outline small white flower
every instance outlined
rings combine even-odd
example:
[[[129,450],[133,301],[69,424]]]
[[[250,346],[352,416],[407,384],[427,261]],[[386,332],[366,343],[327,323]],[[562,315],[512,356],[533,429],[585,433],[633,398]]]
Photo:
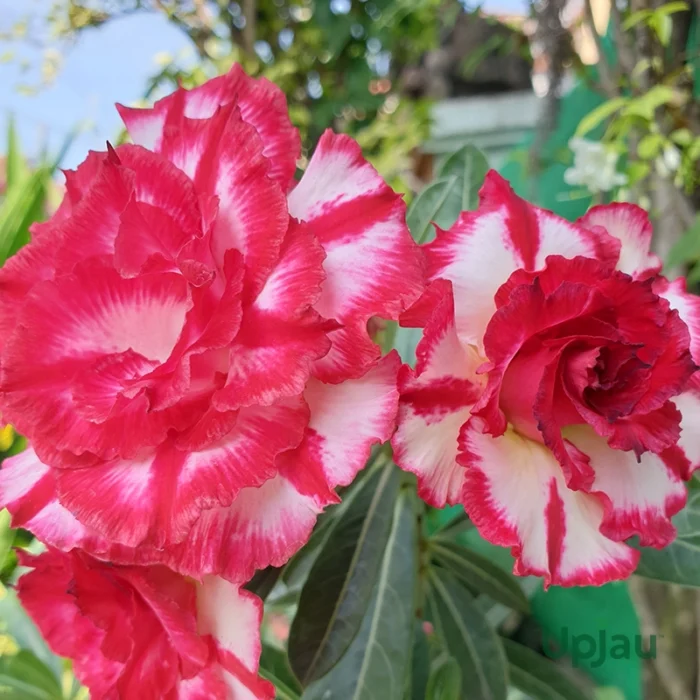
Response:
[[[564,180],[567,184],[584,186],[592,193],[607,192],[615,187],[627,184],[627,176],[616,171],[618,154],[607,148],[601,143],[579,138],[572,138],[569,142],[569,146],[574,154],[574,164],[564,172]]]

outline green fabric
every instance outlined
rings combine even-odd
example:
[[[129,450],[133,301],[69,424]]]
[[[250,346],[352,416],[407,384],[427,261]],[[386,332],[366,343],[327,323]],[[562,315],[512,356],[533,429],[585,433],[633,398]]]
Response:
[[[589,660],[579,659],[579,668],[587,673],[600,686],[615,687],[623,693],[625,700],[642,700],[642,662],[634,652],[635,637],[640,634],[639,624],[626,583],[613,583],[600,587],[565,588],[553,586],[545,592],[540,585],[531,599],[532,615],[543,631],[545,639],[562,645],[564,633],[568,635],[569,643],[574,636],[589,635],[597,640],[603,630],[610,646],[613,635],[623,635],[630,640],[632,650],[631,659],[617,659],[607,658],[599,665],[599,654]],[[460,541],[465,545],[488,557],[495,563],[508,571],[512,571],[513,560],[508,549],[492,545],[484,540],[475,529],[458,536]],[[459,506],[438,511],[430,510],[427,520],[427,526],[430,533],[463,511]]]

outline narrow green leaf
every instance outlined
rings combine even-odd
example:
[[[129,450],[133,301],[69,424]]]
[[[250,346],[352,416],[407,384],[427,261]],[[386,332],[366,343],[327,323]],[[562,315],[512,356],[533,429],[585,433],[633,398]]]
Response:
[[[433,623],[438,634],[444,641],[448,651],[459,662],[462,673],[462,699],[467,700],[505,700],[507,696],[508,674],[505,654],[499,639],[473,601],[471,596],[450,572],[441,572],[439,577],[434,569],[430,575],[431,591],[431,611],[434,616]]]
[[[685,233],[674,245],[667,256],[666,267],[671,268],[693,261],[700,259],[700,215],[697,215],[693,224]]]
[[[433,223],[448,222],[445,228],[449,228],[458,217],[461,211],[461,204],[462,198],[460,182],[458,176],[452,176],[447,178],[436,180],[426,187],[412,202],[407,213],[406,221],[413,238],[419,243],[427,242],[433,239],[435,234]]]
[[[461,186],[461,211],[475,210],[478,205],[478,193],[489,170],[489,164],[483,153],[473,145],[469,144],[462,147],[448,158],[438,170],[437,178],[443,179],[456,176]]]
[[[30,175],[22,187],[16,188],[8,192],[0,208],[0,265],[4,263],[8,256],[21,245],[29,240],[29,226],[43,216],[43,209],[45,198],[45,187],[49,177],[47,169],[40,168]]]
[[[436,660],[432,667],[425,695],[425,700],[460,700],[462,697],[462,673],[458,662],[451,656],[445,655]]]
[[[377,463],[378,456],[374,455],[342,496],[342,502],[327,509],[318,517],[316,525],[308,541],[301,550],[294,555],[286,565],[282,573],[282,581],[291,589],[300,589],[307,579],[313,565],[325,545],[325,543],[338,522],[341,516],[347,509],[354,498],[361,490],[364,480],[370,476],[373,469]]]
[[[264,601],[276,584],[282,572],[281,568],[269,566],[267,568],[257,571],[253,577],[244,587]]]
[[[413,700],[425,700],[427,687],[430,675],[430,649],[426,635],[422,627],[422,623],[418,621],[415,625],[411,658],[411,671],[410,675],[407,679],[410,687],[410,692],[409,697]]]
[[[38,629],[21,606],[14,590],[5,587],[0,584],[0,631],[9,635],[15,640],[19,647],[30,651],[53,672],[57,678],[62,674],[61,660],[49,650]]]
[[[296,675],[304,686],[326,674],[341,658],[357,634],[367,610],[391,527],[391,517],[399,486],[399,471],[392,466],[375,471],[368,479],[344,513],[326,541],[310,572],[299,601],[299,607],[290,631],[289,648],[290,663]]]
[[[6,172],[6,187],[8,192],[21,185],[28,173],[27,164],[22,154],[15,126],[14,118],[11,116],[8,122],[7,139]]]
[[[417,580],[417,522],[412,492],[403,488],[394,506],[392,527],[370,603],[359,632],[338,664],[324,677],[310,685],[301,697],[305,700],[403,700],[411,656],[412,633],[414,624],[414,597]]]
[[[620,110],[627,102],[627,98],[622,97],[618,97],[605,102],[584,116],[579,123],[576,132],[576,136],[580,137],[585,135],[611,116]]]
[[[564,674],[556,664],[530,649],[508,639],[502,639],[503,646],[508,660],[511,684],[526,694],[539,700],[590,700],[589,696]]]
[[[263,643],[259,671],[261,676],[275,685],[276,691],[276,695],[279,700],[298,700],[301,695],[301,687],[292,672],[285,653],[281,650]]]
[[[5,560],[9,551],[11,550],[14,540],[15,534],[11,527],[11,517],[9,511],[3,508],[0,512],[0,570],[3,568]]]
[[[26,649],[21,649],[17,654],[0,657],[0,688],[5,687],[24,692],[26,698],[35,698],[43,700],[60,700],[62,696],[62,690],[58,680],[47,666],[39,660],[36,656]]]
[[[690,490],[688,494],[688,505],[672,519],[677,531],[677,538],[663,549],[644,548],[634,545],[643,552],[635,573],[644,577],[691,587],[700,587],[700,490]]]
[[[446,522],[434,532],[433,538],[440,540],[453,540],[459,535],[474,528],[474,525],[466,512],[462,512],[456,517],[451,520]]]
[[[494,600],[525,614],[529,613],[529,603],[522,590],[514,578],[487,558],[455,542],[439,541],[432,540],[430,546],[434,558],[443,566],[451,571],[471,588],[490,597]]]

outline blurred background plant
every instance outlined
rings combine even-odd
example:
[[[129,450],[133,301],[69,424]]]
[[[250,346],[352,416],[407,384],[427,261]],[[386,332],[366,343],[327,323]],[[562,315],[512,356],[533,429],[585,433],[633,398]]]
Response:
[[[134,104],[153,101],[180,84],[191,88],[240,61],[249,73],[274,80],[287,94],[291,116],[303,136],[302,170],[324,128],[353,134],[379,170],[410,202],[408,224],[417,240],[426,241],[435,233],[431,221],[448,228],[461,209],[474,209],[488,161],[510,179],[518,193],[573,220],[595,202],[625,199],[647,207],[655,224],[655,246],[673,272],[688,272],[691,284],[700,284],[700,5],[698,0],[490,0],[479,6],[452,0],[30,0],[22,3],[0,0],[0,58],[20,96],[3,95],[3,104],[25,110],[17,124],[9,123],[4,160],[0,161],[0,264],[30,239],[29,225],[50,215],[61,193],[53,172],[61,158],[72,168],[88,147],[126,137],[98,112],[89,131],[79,134],[75,157],[66,136],[86,115],[81,87],[91,75],[84,73],[61,94],[62,81],[77,59],[86,70],[93,59],[101,91],[113,87],[105,74],[121,77],[142,39],[155,62],[139,68],[139,80],[123,98]],[[676,520],[680,539],[664,552],[644,551],[639,578],[598,588],[544,590],[536,579],[513,579],[509,552],[488,546],[465,518],[450,510],[425,512],[420,568],[396,578],[396,585],[432,586],[438,619],[454,600],[481,645],[474,653],[450,624],[437,636],[417,626],[413,656],[396,658],[410,678],[405,694],[388,685],[353,687],[364,636],[330,674],[303,691],[305,697],[371,697],[454,700],[460,698],[559,700],[688,700],[700,696],[700,545],[697,537],[700,495],[694,478],[688,508]],[[50,653],[15,599],[11,586],[22,571],[12,547],[33,551],[38,545],[27,532],[10,530],[7,513],[0,513],[0,698],[84,698],[66,664]],[[293,615],[315,613],[301,598],[307,580],[323,588],[323,567],[314,563],[339,542],[329,538],[343,517],[343,505],[322,519],[309,545],[282,571],[263,572],[250,586],[267,595],[263,673],[276,682],[280,699],[298,699],[303,692],[289,668],[286,654]],[[563,629],[570,635],[660,635],[655,659],[584,659],[576,669],[567,657],[551,663],[543,654],[546,640],[561,644]],[[387,347],[394,343],[406,361],[414,360],[416,332],[385,326],[379,337]],[[24,442],[8,425],[0,430],[2,457],[22,449]],[[25,125],[33,119],[47,129],[51,149]],[[168,28],[182,40],[173,51],[158,42]],[[401,555],[401,540],[392,540],[399,550],[386,549],[386,558]],[[116,37],[117,55],[107,54],[109,36]],[[376,623],[377,636],[396,634]],[[80,53],[97,36],[91,54]],[[482,672],[486,685],[473,681]],[[400,619],[399,608],[386,614]]]

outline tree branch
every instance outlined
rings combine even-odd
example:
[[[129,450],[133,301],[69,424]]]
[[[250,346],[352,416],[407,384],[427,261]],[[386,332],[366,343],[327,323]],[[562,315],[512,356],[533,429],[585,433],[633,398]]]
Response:
[[[614,75],[612,67],[604,51],[601,37],[596,28],[594,18],[592,7],[591,0],[585,0],[584,4],[586,24],[593,37],[598,55],[598,65],[601,85],[606,94],[610,97],[615,97],[619,95],[619,83],[618,76]],[[616,0],[610,0],[613,4]]]

